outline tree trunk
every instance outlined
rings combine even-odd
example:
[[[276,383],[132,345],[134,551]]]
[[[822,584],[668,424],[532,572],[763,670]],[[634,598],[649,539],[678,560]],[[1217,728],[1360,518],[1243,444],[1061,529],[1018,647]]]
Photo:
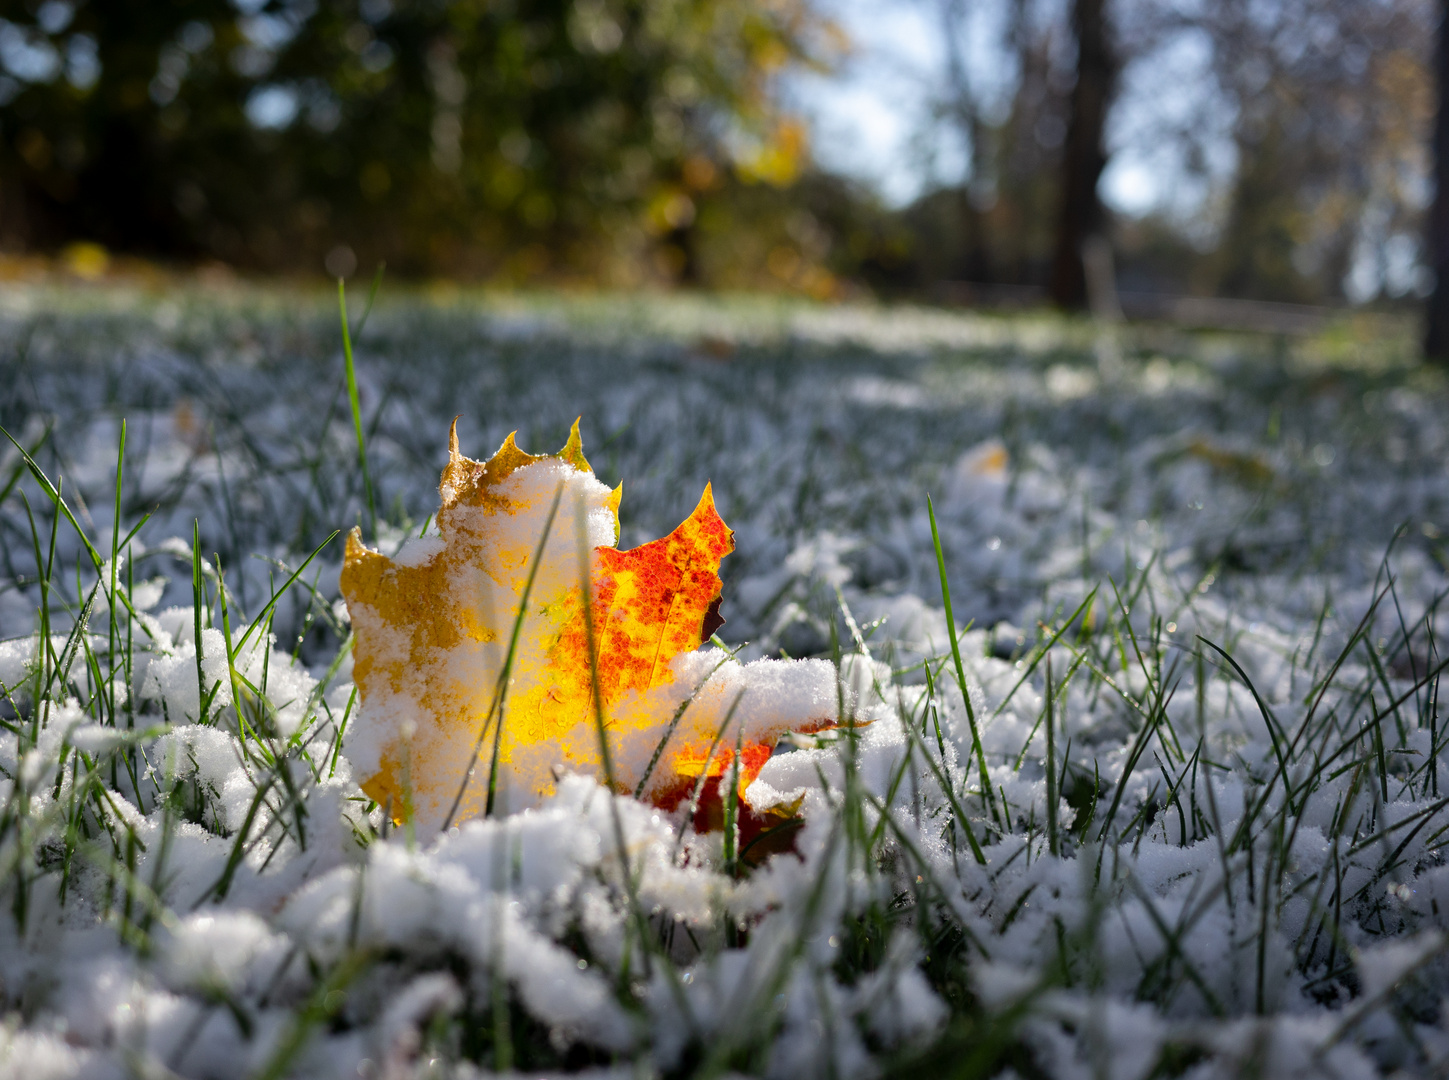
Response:
[[[1078,46],[1077,79],[1071,96],[1069,121],[1061,168],[1061,194],[1050,286],[1051,300],[1059,307],[1072,310],[1084,309],[1089,299],[1082,252],[1087,239],[1101,230],[1103,214],[1096,188],[1106,161],[1103,138],[1106,117],[1116,73],[1105,14],[1106,0],[1073,0],[1072,19]]]
[[[1449,363],[1449,0],[1440,0],[1441,17],[1435,62],[1438,102],[1433,136],[1435,195],[1428,221],[1427,252],[1435,274],[1435,283],[1427,304],[1424,351],[1427,358]]]

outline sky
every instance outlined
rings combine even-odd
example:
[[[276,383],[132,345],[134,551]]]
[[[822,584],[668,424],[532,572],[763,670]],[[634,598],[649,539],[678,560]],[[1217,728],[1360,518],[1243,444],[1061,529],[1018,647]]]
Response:
[[[964,149],[930,123],[930,94],[943,81],[944,59],[937,6],[929,0],[826,0],[820,7],[845,29],[856,49],[839,71],[829,76],[798,76],[789,90],[796,105],[812,122],[814,155],[825,168],[867,181],[893,206],[903,206],[934,186],[960,182],[967,168]],[[1187,218],[1207,195],[1206,189],[1186,183],[1186,171],[1147,134],[1155,124],[1177,121],[1198,110],[1209,91],[1205,45],[1186,36],[1156,56],[1128,67],[1123,74],[1107,137],[1113,156],[1101,183],[1104,200],[1117,212],[1133,216],[1164,209]],[[971,35],[980,45],[971,56],[972,77],[988,85],[1003,85],[1012,77],[985,43],[992,38],[991,5],[975,5],[981,16]],[[1231,143],[1225,128],[1220,169],[1231,172]],[[1165,89],[1160,75],[1165,66],[1175,73]]]
[[[796,78],[791,92],[812,122],[812,153],[825,168],[864,180],[876,187],[892,205],[905,205],[931,185],[932,171],[923,161],[918,137],[927,126],[930,77],[940,69],[941,57],[933,41],[929,9],[917,0],[831,0],[821,6],[846,30],[855,50],[838,72],[829,76],[807,75]],[[965,163],[957,147],[944,163],[945,179],[959,179]]]

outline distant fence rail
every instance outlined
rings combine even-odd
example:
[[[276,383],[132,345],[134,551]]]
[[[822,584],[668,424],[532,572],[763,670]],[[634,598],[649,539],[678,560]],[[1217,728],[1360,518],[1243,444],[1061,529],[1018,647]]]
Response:
[[[1123,317],[1134,320],[1169,322],[1183,327],[1296,335],[1316,333],[1331,321],[1344,315],[1349,309],[1341,307],[1305,305],[1240,299],[1187,296],[1159,293],[1125,291],[1116,293],[1115,299]],[[1041,306],[1049,301],[1047,290],[1042,286],[990,284],[949,280],[937,286],[936,293],[941,302],[956,306],[1011,310]]]
[[[1186,326],[1213,329],[1238,330],[1285,334],[1310,334],[1318,331],[1333,319],[1342,315],[1346,309],[1340,308],[1224,298],[1195,297],[1133,292],[1118,293],[1124,316],[1134,319],[1164,321]]]

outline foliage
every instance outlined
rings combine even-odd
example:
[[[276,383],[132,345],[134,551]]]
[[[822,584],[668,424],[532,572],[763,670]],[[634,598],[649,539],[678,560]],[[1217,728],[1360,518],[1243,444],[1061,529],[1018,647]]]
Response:
[[[799,127],[779,112],[774,83],[791,65],[825,62],[837,47],[829,27],[801,0],[514,0],[502,4],[468,0],[269,0],[237,6],[222,0],[11,3],[2,7],[7,73],[0,77],[4,233],[13,241],[46,247],[77,238],[150,255],[217,258],[258,267],[311,266],[342,244],[369,265],[382,258],[403,272],[648,274],[659,237],[690,229],[699,198],[735,169],[752,182],[787,183],[800,171],[806,153]]]

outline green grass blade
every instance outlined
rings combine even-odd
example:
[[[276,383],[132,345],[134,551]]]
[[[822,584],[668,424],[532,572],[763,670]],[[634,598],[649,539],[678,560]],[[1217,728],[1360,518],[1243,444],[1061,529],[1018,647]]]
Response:
[[[927,503],[933,543],[938,569],[947,625],[958,684],[962,694],[970,730],[973,749],[979,769],[982,789],[994,823],[1000,828],[1004,827],[995,799],[980,734],[965,675],[956,631],[943,550],[941,545],[937,523],[931,498],[927,494]]]
[[[368,470],[365,438],[356,378],[352,341],[347,313],[344,282],[338,278],[338,293],[345,362],[347,388],[358,449],[358,460],[363,480],[368,516],[368,536],[376,536],[376,515],[374,491]]]

